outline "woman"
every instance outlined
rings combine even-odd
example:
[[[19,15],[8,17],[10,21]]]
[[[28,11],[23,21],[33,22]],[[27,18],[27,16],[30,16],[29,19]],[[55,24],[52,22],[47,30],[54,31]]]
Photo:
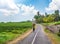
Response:
[[[33,23],[33,31],[35,31],[35,23]]]

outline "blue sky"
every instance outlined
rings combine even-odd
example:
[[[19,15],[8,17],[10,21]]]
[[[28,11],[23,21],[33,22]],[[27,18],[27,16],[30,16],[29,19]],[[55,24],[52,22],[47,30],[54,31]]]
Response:
[[[30,20],[32,20],[34,16],[34,14],[35,16],[37,11],[38,11],[42,14],[46,13],[44,12],[48,12],[48,13],[58,9],[60,9],[60,1],[58,0],[0,0],[0,22],[11,22],[9,21],[16,22]]]
[[[27,5],[27,6],[32,5],[36,8],[34,9],[36,9],[42,12],[43,14],[45,12],[45,8],[48,7],[48,6],[51,1],[52,0],[27,0],[20,2],[22,1],[16,0],[16,4],[17,3],[21,4],[20,3]]]

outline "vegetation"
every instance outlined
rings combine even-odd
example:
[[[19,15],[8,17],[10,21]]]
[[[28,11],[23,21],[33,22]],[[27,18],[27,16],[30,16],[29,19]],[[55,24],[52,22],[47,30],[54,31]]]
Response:
[[[45,15],[41,15],[38,11],[37,13],[38,14],[33,17],[35,18],[37,23],[47,23],[60,21],[60,19],[59,10],[55,10],[55,12],[51,14],[49,14],[45,13]]]
[[[52,22],[48,23],[41,23],[46,26],[56,25],[60,25],[60,21],[56,22]]]
[[[28,30],[32,28],[32,23],[30,22],[9,22],[5,23],[4,22],[0,23],[0,44],[6,44],[4,43],[13,39],[22,34]]]

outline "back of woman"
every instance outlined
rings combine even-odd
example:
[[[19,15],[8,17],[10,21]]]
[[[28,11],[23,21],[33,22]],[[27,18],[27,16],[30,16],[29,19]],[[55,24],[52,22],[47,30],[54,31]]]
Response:
[[[35,24],[33,24],[33,31],[35,31]]]

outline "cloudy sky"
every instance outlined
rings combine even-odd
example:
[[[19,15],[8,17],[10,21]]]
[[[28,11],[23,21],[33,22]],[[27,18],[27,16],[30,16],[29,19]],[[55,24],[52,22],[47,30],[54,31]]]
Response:
[[[0,22],[7,22],[12,21],[14,22],[18,21],[16,22],[22,21],[31,20],[34,16],[35,14],[36,16],[36,12],[39,11],[40,11],[41,14],[45,14],[43,13],[46,12],[50,13],[55,10],[59,9],[60,11],[60,0],[0,0]]]

